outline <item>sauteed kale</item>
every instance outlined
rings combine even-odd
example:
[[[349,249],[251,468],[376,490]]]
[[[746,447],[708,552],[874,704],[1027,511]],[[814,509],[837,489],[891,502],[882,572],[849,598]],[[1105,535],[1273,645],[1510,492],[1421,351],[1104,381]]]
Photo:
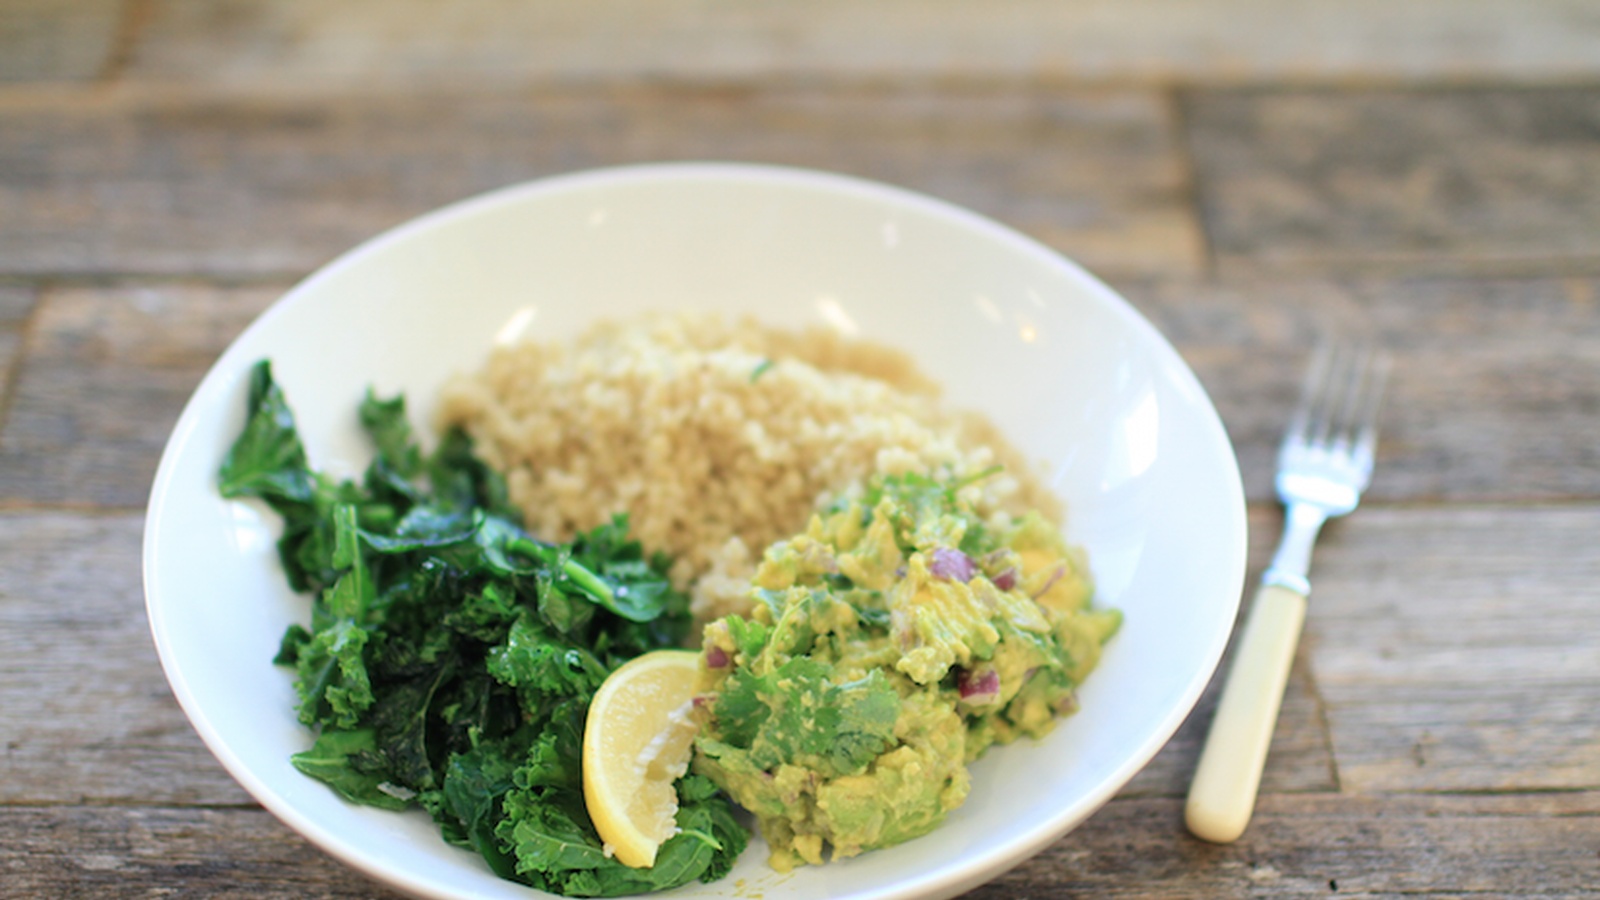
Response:
[[[689,626],[687,598],[667,582],[665,559],[646,556],[620,516],[564,545],[542,541],[525,532],[499,475],[475,458],[467,434],[451,430],[425,455],[408,425],[403,397],[380,399],[369,392],[358,414],[377,451],[360,481],[336,480],[311,468],[289,407],[265,360],[252,369],[244,427],[220,469],[220,490],[226,498],[260,498],[283,519],[279,553],[290,587],[311,597],[309,622],[288,628],[275,661],[295,671],[299,718],[316,734],[313,746],[292,758],[295,767],[356,803],[396,810],[422,808],[434,817],[447,841],[477,851],[498,875],[570,896],[610,896],[658,890],[724,876],[748,841],[727,800],[705,777],[690,775],[678,781],[680,833],[665,843],[652,869],[630,869],[606,855],[584,808],[580,768],[582,725],[589,700],[610,671],[634,655],[681,643]]]

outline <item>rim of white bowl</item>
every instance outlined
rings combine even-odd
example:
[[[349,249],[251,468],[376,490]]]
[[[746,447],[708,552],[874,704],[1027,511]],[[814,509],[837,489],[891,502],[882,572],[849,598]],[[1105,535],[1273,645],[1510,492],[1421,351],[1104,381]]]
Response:
[[[1230,461],[1226,494],[1237,499],[1231,512],[1238,525],[1234,541],[1235,575],[1228,589],[1236,612],[1244,581],[1247,541],[1244,492],[1233,446],[1206,390],[1169,341],[1121,295],[1074,261],[1009,226],[957,204],[913,190],[863,178],[814,169],[748,162],[691,161],[636,164],[583,170],[537,178],[480,193],[421,214],[357,244],[296,283],[248,325],[210,367],[185,406],[164,449],[152,486],[144,527],[142,566],[147,615],[160,662],[176,699],[204,743],[232,777],[268,811],[330,855],[385,885],[429,900],[453,900],[461,894],[434,878],[403,876],[377,866],[347,844],[343,836],[304,814],[252,771],[229,746],[195,698],[171,651],[165,614],[158,602],[160,534],[158,530],[177,459],[198,426],[202,413],[218,400],[248,338],[298,302],[312,287],[397,242],[450,221],[537,197],[601,186],[646,182],[707,180],[774,184],[879,200],[919,211],[980,233],[1062,271],[1111,308],[1155,347],[1165,370],[1176,374],[1179,389],[1208,412],[1205,426]],[[1023,839],[987,855],[916,872],[893,887],[870,895],[877,900],[933,900],[973,889],[1038,853],[1104,806],[1166,744],[1192,710],[1217,667],[1232,631],[1232,615],[1227,626],[1208,636],[1204,657],[1208,663],[1196,672],[1147,741],[1119,765],[1084,800],[1045,819]]]

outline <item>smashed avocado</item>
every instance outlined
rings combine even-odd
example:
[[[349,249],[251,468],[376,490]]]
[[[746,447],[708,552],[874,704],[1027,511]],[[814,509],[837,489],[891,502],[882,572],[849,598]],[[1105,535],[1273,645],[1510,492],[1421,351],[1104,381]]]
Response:
[[[753,580],[753,612],[712,622],[704,629],[701,706],[709,713],[697,741],[696,767],[756,816],[776,870],[823,862],[826,847],[836,859],[915,838],[937,827],[969,794],[968,764],[994,744],[1043,735],[1077,707],[1075,689],[1096,665],[1102,645],[1121,624],[1119,612],[1091,607],[1092,587],[1084,560],[1046,520],[1031,514],[1013,523],[983,522],[961,498],[960,485],[908,474],[875,480],[860,500],[847,501],[813,517],[805,532],[768,548]]]

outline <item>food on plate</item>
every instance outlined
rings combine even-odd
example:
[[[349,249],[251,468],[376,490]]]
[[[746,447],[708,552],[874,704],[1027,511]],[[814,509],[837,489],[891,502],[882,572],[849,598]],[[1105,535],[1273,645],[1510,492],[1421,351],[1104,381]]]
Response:
[[[376,452],[360,480],[337,480],[313,469],[267,361],[252,370],[244,426],[219,473],[223,496],[261,499],[284,519],[278,553],[291,588],[311,596],[308,622],[289,627],[275,661],[294,670],[299,716],[315,737],[292,764],[355,803],[430,813],[447,841],[477,852],[496,874],[566,896],[632,895],[725,876],[749,840],[728,797],[754,814],[780,871],[898,843],[930,831],[967,798],[967,765],[992,745],[1043,734],[1067,713],[1120,616],[1094,607],[1086,559],[1061,536],[1058,505],[1024,461],[980,416],[950,412],[902,354],[820,331],[797,334],[712,317],[678,315],[599,325],[567,345],[523,343],[497,349],[481,372],[457,377],[441,390],[436,447],[425,453],[411,430],[403,398],[366,397],[358,414]]]
[[[687,598],[666,579],[664,561],[646,556],[619,516],[560,545],[535,539],[522,529],[497,474],[475,459],[466,435],[450,431],[426,457],[412,439],[402,400],[365,399],[359,415],[378,451],[360,481],[337,481],[311,469],[285,399],[265,361],[252,370],[245,427],[223,463],[219,485],[224,496],[261,498],[284,518],[279,554],[292,588],[312,595],[308,627],[293,624],[284,636],[276,662],[294,668],[299,718],[316,733],[312,746],[291,758],[294,766],[354,802],[394,810],[419,808],[434,816],[446,841],[476,851],[496,874],[551,892],[577,896],[636,894],[724,876],[748,840],[725,798],[704,776],[676,779],[678,833],[662,843],[651,868],[634,868],[608,854],[586,812],[581,767],[583,722],[590,700],[612,671],[641,654],[682,643],[688,628]]]
[[[586,806],[606,847],[624,864],[635,867],[652,867],[659,847],[675,833],[678,799],[674,784],[687,772],[699,724],[693,709],[698,678],[700,656],[690,650],[657,650],[626,662],[607,678],[590,703],[583,734],[582,776]]]
[[[625,513],[643,546],[674,558],[674,583],[690,592],[698,620],[747,609],[746,583],[764,548],[804,528],[813,511],[843,492],[856,491],[873,474],[919,473],[952,478],[1000,464],[1005,470],[974,489],[975,503],[1019,515],[1030,508],[1058,520],[1060,503],[1033,476],[1033,467],[979,415],[953,412],[940,403],[936,387],[899,351],[821,330],[794,332],[707,314],[680,313],[598,323],[569,342],[522,342],[495,349],[482,370],[453,379],[440,392],[440,422],[469,431],[482,458],[506,477],[512,502],[522,509],[529,531],[559,541]]]
[[[1096,665],[1102,645],[1121,623],[1117,611],[1091,608],[1091,585],[1083,555],[1065,543],[1058,529],[1035,514],[1004,524],[979,518],[961,498],[960,486],[911,475],[875,479],[866,494],[813,517],[806,530],[769,548],[753,580],[753,613],[719,619],[705,628],[703,692],[709,717],[697,740],[696,770],[707,775],[757,818],[775,869],[822,863],[827,846],[835,859],[909,840],[931,830],[967,798],[969,780],[966,765],[995,743],[1042,735],[1077,706],[1075,689]]]

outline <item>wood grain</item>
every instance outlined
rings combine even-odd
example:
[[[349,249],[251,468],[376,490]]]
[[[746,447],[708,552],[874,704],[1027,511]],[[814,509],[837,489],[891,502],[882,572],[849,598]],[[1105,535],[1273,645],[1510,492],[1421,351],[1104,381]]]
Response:
[[[260,809],[186,809],[83,807],[0,807],[0,871],[6,897],[144,897],[169,895],[287,900],[302,898],[395,898],[360,873],[325,855]]]
[[[141,515],[129,514],[101,516],[53,512],[0,515],[0,710],[1,772],[0,805],[86,803],[238,804],[251,802],[247,794],[229,777],[202,744],[172,696],[157,659],[144,609],[140,578]]]
[[[189,394],[220,352],[280,291],[260,287],[222,288],[184,284],[62,287],[44,292],[0,439],[0,501],[7,505],[52,504],[122,508],[143,506],[163,446]]]
[[[125,91],[60,98],[24,92],[0,96],[0,207],[16,212],[0,218],[0,273],[184,273],[300,275],[389,226],[443,204],[526,179],[590,167],[659,160],[734,159],[822,168],[884,180],[965,204],[1032,234],[1101,271],[1130,275],[1197,273],[1204,255],[1170,109],[1159,93],[896,89],[693,89],[613,88],[448,93],[264,96]]]
[[[1341,271],[1356,268],[1425,272],[1535,273],[1600,269],[1600,91],[1584,88],[1532,90],[1493,89],[1360,91],[1276,90],[1194,93],[1184,103],[1203,213],[1219,266],[1225,271]]]
[[[1342,790],[1362,794],[1426,791],[1528,791],[1600,789],[1600,677],[1600,610],[1593,585],[1600,581],[1600,560],[1588,549],[1600,526],[1600,506],[1367,508],[1329,527],[1314,556],[1310,613],[1263,777],[1263,794]],[[1183,795],[1193,771],[1228,663],[1226,657],[1217,676],[1172,741],[1121,793],[1125,797]],[[1250,517],[1253,586],[1280,532],[1279,515],[1259,510]]]
[[[1276,446],[1300,391],[1300,373],[1317,341],[1333,336],[1370,340],[1391,352],[1395,361],[1380,422],[1379,458],[1368,502],[1470,501],[1537,502],[1594,498],[1600,490],[1600,447],[1592,438],[1600,429],[1600,283],[1590,278],[1346,277],[1341,279],[1277,277],[1227,278],[1202,284],[1117,281],[1117,285],[1177,346],[1211,392],[1236,447],[1250,498],[1269,503]]]
[[[729,4],[698,0],[630,0],[602,3],[521,3],[504,0],[456,0],[445,10],[424,0],[347,0],[334,4],[305,0],[163,0],[137,48],[133,78],[207,81],[247,85],[355,83],[397,85],[665,77],[680,80],[1047,78],[1069,80],[1208,83],[1245,81],[1531,79],[1578,78],[1593,74],[1600,49],[1600,26],[1583,0],[1416,0],[1406,3],[1360,0],[1329,4],[1236,0],[1131,0],[1067,3],[1037,0],[943,2],[819,0],[787,4]]]
[[[1593,552],[1594,535],[1600,532],[1600,507],[1462,508],[1443,510],[1362,509],[1329,533],[1316,552],[1309,628],[1311,669],[1325,705],[1342,787],[1350,791],[1572,790],[1600,788],[1600,636],[1600,557]]]
[[[124,0],[6,0],[0,7],[0,82],[83,82],[93,80],[101,75],[115,51],[122,19]]]
[[[1208,845],[1182,834],[1180,799],[1115,800],[1050,848],[966,896],[976,899],[1043,895],[1147,898],[1328,896],[1349,895],[1377,898],[1482,894],[1539,897],[1592,897],[1600,880],[1600,794],[1586,793],[1549,795],[1364,797],[1303,795],[1264,798],[1252,828],[1240,842],[1226,847]],[[303,897],[378,898],[394,895],[314,849],[262,811],[251,809],[0,807],[0,873],[15,896],[75,896],[142,897],[177,886],[206,897],[296,898]]]
[[[9,406],[13,377],[18,365],[20,349],[24,338],[23,330],[36,298],[36,292],[31,286],[0,283],[0,427],[3,427],[5,412]]]
[[[1180,799],[1116,800],[1054,846],[969,897],[1074,896],[1149,898],[1330,896],[1353,895],[1364,897],[1507,895],[1542,897],[1592,897],[1600,880],[1600,795],[1588,792],[1554,795],[1365,797],[1321,794],[1264,796],[1250,828],[1239,842],[1224,847],[1202,843],[1183,832]]]
[[[25,323],[32,311],[36,301],[38,291],[35,285],[21,283],[11,284],[0,282],[0,330],[19,330]]]

